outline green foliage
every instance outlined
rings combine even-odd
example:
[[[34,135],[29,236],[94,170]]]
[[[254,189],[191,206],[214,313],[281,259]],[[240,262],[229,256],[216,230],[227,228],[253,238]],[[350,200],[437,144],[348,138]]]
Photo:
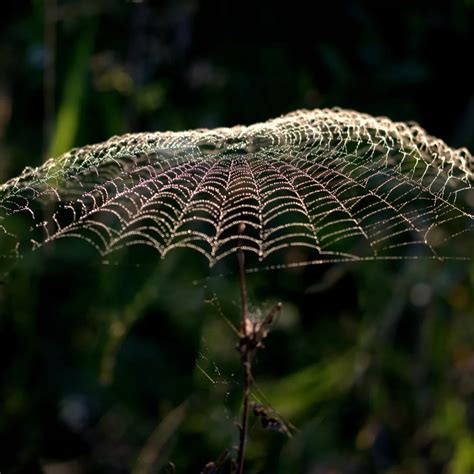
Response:
[[[48,156],[56,157],[67,151],[73,147],[77,140],[77,136],[87,84],[87,75],[89,67],[89,61],[92,49],[95,30],[95,25],[87,27],[80,37],[73,53],[70,68],[64,82],[64,88],[63,95],[57,115],[56,125],[51,140],[51,147],[49,151]]]
[[[130,131],[181,129],[254,122],[296,109],[338,105],[404,120],[413,119],[454,146],[467,145],[472,151],[472,78],[467,72],[471,60],[473,1],[410,2],[403,6],[366,2],[329,2],[325,14],[309,15],[308,7],[278,8],[271,2],[232,5],[186,2],[97,2],[58,1],[62,16],[57,25],[57,129],[43,147],[42,112],[43,2],[34,2],[35,10],[19,1],[3,5],[0,47],[0,181],[19,174],[25,165],[40,165],[44,148],[80,146]],[[157,272],[157,259],[124,254],[118,265],[92,265],[88,247],[77,244],[46,248],[23,259],[0,283],[0,431],[2,472],[51,472],[54,468],[69,472],[122,473],[163,472],[169,459],[176,464],[176,473],[195,473],[237,440],[236,418],[241,400],[241,380],[234,336],[224,317],[236,324],[238,313],[238,285],[233,264],[216,269],[214,277],[206,280],[207,267],[201,257],[184,253],[169,256]],[[251,423],[248,472],[289,473],[465,473],[473,470],[474,264],[418,261],[327,266],[250,274],[248,282],[252,312],[263,313],[278,300],[285,308],[255,362],[256,394],[297,427],[291,439]],[[95,33],[88,29],[93,20],[99,21]]]

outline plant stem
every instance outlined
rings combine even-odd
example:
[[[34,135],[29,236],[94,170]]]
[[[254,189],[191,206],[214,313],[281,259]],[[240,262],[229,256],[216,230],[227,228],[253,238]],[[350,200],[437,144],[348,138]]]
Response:
[[[245,256],[239,240],[239,247],[237,253],[239,268],[240,298],[241,308],[241,331],[240,340],[238,348],[241,355],[241,360],[244,376],[242,422],[241,422],[237,462],[237,474],[242,474],[244,465],[248,426],[249,408],[250,388],[252,379],[251,370],[251,349],[248,343],[248,325],[249,327],[248,312],[247,293],[245,277]],[[246,227],[242,223],[239,227],[239,233],[242,234]]]
[[[238,468],[237,473],[242,474],[244,465],[248,426],[249,403],[251,379],[251,366],[250,353],[248,351],[242,358],[242,363],[244,370],[244,388],[243,403],[242,424],[240,432],[240,438],[237,464]]]
[[[241,332],[244,337],[248,336],[248,312],[247,293],[245,275],[245,257],[244,252],[240,246],[240,241],[237,253],[239,268],[239,280],[240,292],[241,314]]]

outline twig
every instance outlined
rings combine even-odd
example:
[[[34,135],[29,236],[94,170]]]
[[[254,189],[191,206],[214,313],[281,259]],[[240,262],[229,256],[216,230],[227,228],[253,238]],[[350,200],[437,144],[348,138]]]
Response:
[[[238,349],[241,355],[241,361],[244,372],[243,404],[242,421],[240,429],[239,446],[237,460],[237,474],[242,474],[244,465],[246,442],[248,426],[249,402],[250,388],[252,376],[251,375],[251,366],[250,349],[247,343],[249,325],[247,295],[245,276],[245,258],[240,239],[237,253],[239,268],[240,293],[241,305],[241,334]],[[241,223],[238,230],[241,236],[245,230],[245,224]]]
[[[237,348],[241,356],[241,362],[243,369],[244,375],[242,420],[240,428],[240,433],[237,460],[237,474],[242,474],[244,466],[247,437],[251,386],[253,381],[252,372],[252,357],[254,352],[258,349],[263,347],[263,341],[266,337],[270,326],[282,307],[281,302],[275,305],[261,322],[252,322],[248,315],[248,310],[247,293],[245,275],[245,257],[241,241],[239,238],[237,254],[239,269],[240,295],[241,303],[241,320],[239,338],[239,343]],[[246,226],[242,223],[240,223],[238,229],[239,236],[244,234]]]

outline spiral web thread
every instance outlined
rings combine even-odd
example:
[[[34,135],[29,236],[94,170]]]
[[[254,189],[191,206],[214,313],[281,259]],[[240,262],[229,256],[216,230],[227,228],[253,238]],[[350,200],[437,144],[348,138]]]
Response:
[[[458,243],[472,238],[474,229],[474,159],[466,149],[452,149],[441,140],[430,136],[418,126],[342,109],[302,110],[252,126],[178,132],[128,134],[112,138],[103,143],[75,149],[34,169],[28,168],[19,176],[0,186],[0,238],[9,244],[10,255],[21,255],[25,248],[35,248],[65,237],[80,238],[92,245],[103,257],[132,244],[151,246],[163,257],[173,249],[180,247],[192,248],[203,254],[211,265],[236,251],[238,246],[264,260],[286,252],[279,263],[319,261],[349,259],[403,258],[407,255],[423,255],[438,258],[451,241]],[[28,222],[27,238],[19,234],[17,221]],[[239,235],[238,226],[245,223],[245,234]],[[289,258],[288,253],[295,249],[303,250]]]

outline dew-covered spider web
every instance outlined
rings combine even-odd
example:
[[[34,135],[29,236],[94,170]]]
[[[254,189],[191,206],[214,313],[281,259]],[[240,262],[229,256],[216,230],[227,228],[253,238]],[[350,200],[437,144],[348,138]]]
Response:
[[[260,261],[289,265],[323,261],[398,258],[413,255],[435,258],[447,256],[470,257],[468,250],[474,239],[474,159],[466,149],[452,149],[441,140],[430,136],[416,124],[397,122],[348,110],[334,109],[297,111],[269,121],[248,126],[175,132],[138,133],[114,137],[103,143],[75,149],[34,169],[28,168],[19,176],[0,186],[0,248],[4,255],[17,256],[60,239],[77,238],[87,242],[104,258],[128,246],[148,246],[164,257],[172,250],[181,247],[193,249],[204,255],[211,266],[235,252],[239,246]],[[241,236],[238,231],[240,223],[245,223],[245,231]]]

